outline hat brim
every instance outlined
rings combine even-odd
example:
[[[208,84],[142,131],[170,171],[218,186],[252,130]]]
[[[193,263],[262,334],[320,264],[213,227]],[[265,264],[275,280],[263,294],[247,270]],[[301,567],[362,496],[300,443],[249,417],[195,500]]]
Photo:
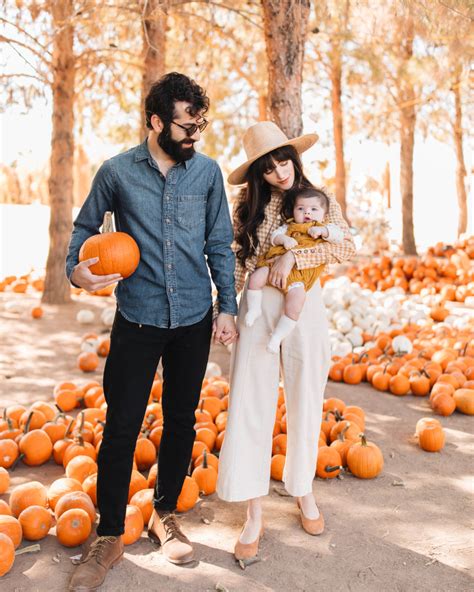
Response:
[[[307,150],[317,142],[319,138],[317,134],[314,133],[310,134],[306,134],[279,144],[254,156],[238,167],[229,175],[227,180],[230,185],[240,185],[244,183],[246,179],[247,172],[252,163],[259,159],[262,156],[279,148],[286,146],[294,146],[298,153],[301,154]]]

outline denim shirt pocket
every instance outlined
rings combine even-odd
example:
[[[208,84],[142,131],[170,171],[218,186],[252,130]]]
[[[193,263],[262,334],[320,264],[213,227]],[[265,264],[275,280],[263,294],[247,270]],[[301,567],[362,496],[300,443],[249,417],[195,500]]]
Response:
[[[186,194],[184,195],[178,196],[177,207],[177,223],[184,228],[190,229],[204,224],[206,213],[206,194]]]

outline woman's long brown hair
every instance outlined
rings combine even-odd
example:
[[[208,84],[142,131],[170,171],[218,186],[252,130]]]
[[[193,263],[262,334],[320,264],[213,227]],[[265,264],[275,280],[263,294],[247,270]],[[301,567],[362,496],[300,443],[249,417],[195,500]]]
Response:
[[[264,210],[270,201],[272,188],[264,179],[263,174],[270,172],[275,169],[275,162],[292,161],[294,166],[295,178],[292,188],[312,186],[304,174],[302,164],[296,149],[292,146],[284,146],[266,154],[255,161],[249,168],[247,175],[247,186],[242,191],[236,210],[237,227],[235,239],[239,247],[236,255],[240,262],[245,266],[245,261],[256,253],[259,243],[257,236],[257,230],[264,220]]]

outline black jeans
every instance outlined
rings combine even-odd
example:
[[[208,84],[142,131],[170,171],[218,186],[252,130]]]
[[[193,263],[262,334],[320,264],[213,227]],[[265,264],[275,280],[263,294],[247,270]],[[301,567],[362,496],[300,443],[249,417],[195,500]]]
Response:
[[[195,437],[195,415],[209,354],[212,325],[212,307],[204,319],[194,325],[172,329],[163,329],[147,325],[139,325],[128,321],[117,310],[111,334],[111,345],[104,372],[104,392],[108,407],[103,438],[98,457],[97,495],[100,520],[97,532],[100,536],[116,536],[124,533],[124,523],[135,445],[140,431],[157,366],[161,357],[163,368],[163,386],[162,403],[164,424],[158,459],[158,478],[156,483],[154,505],[157,510],[173,511],[188,469]]]

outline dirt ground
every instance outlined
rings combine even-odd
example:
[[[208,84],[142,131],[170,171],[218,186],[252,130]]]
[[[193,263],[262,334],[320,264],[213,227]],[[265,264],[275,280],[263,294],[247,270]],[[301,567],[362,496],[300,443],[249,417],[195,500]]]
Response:
[[[214,495],[201,501],[196,508],[180,518],[186,532],[195,544],[197,561],[187,567],[172,566],[143,534],[140,541],[126,549],[125,559],[109,575],[101,590],[119,592],[132,590],[177,592],[182,591],[201,592],[215,590],[255,592],[304,592],[328,591],[373,592],[472,591],[473,543],[472,418],[456,413],[441,420],[446,429],[447,443],[442,453],[431,454],[421,451],[415,444],[412,436],[417,419],[432,413],[426,400],[410,396],[401,398],[378,392],[366,386],[353,387],[329,382],[325,396],[339,396],[348,403],[361,405],[367,412],[367,435],[381,447],[385,458],[384,472],[375,480],[365,481],[346,475],[340,480],[314,480],[314,491],[326,521],[326,531],[321,537],[310,537],[301,529],[294,500],[282,495],[282,484],[272,482],[264,506],[266,532],[261,546],[260,561],[243,570],[233,560],[232,549],[245,515],[245,504],[223,503]],[[23,304],[36,298],[0,293],[0,407],[16,402],[25,404],[38,400],[51,400],[53,385],[59,381],[73,379],[80,381],[101,377],[103,360],[97,372],[86,376],[74,367],[82,336],[87,331],[101,331],[100,310],[112,303],[111,299],[77,296],[72,304],[62,307],[47,307],[43,320],[31,321],[26,313],[15,313],[5,309],[5,303],[15,298]],[[52,532],[42,541],[39,553],[18,556],[11,572],[0,580],[0,592],[64,591],[73,568],[70,557],[80,553],[80,548],[68,549],[58,544]],[[34,470],[23,465],[13,473],[12,486],[35,478],[47,484],[64,474],[52,461]],[[85,326],[76,322],[76,313],[83,307],[96,312],[97,323]],[[227,373],[229,356],[224,348],[214,346],[210,357]]]

